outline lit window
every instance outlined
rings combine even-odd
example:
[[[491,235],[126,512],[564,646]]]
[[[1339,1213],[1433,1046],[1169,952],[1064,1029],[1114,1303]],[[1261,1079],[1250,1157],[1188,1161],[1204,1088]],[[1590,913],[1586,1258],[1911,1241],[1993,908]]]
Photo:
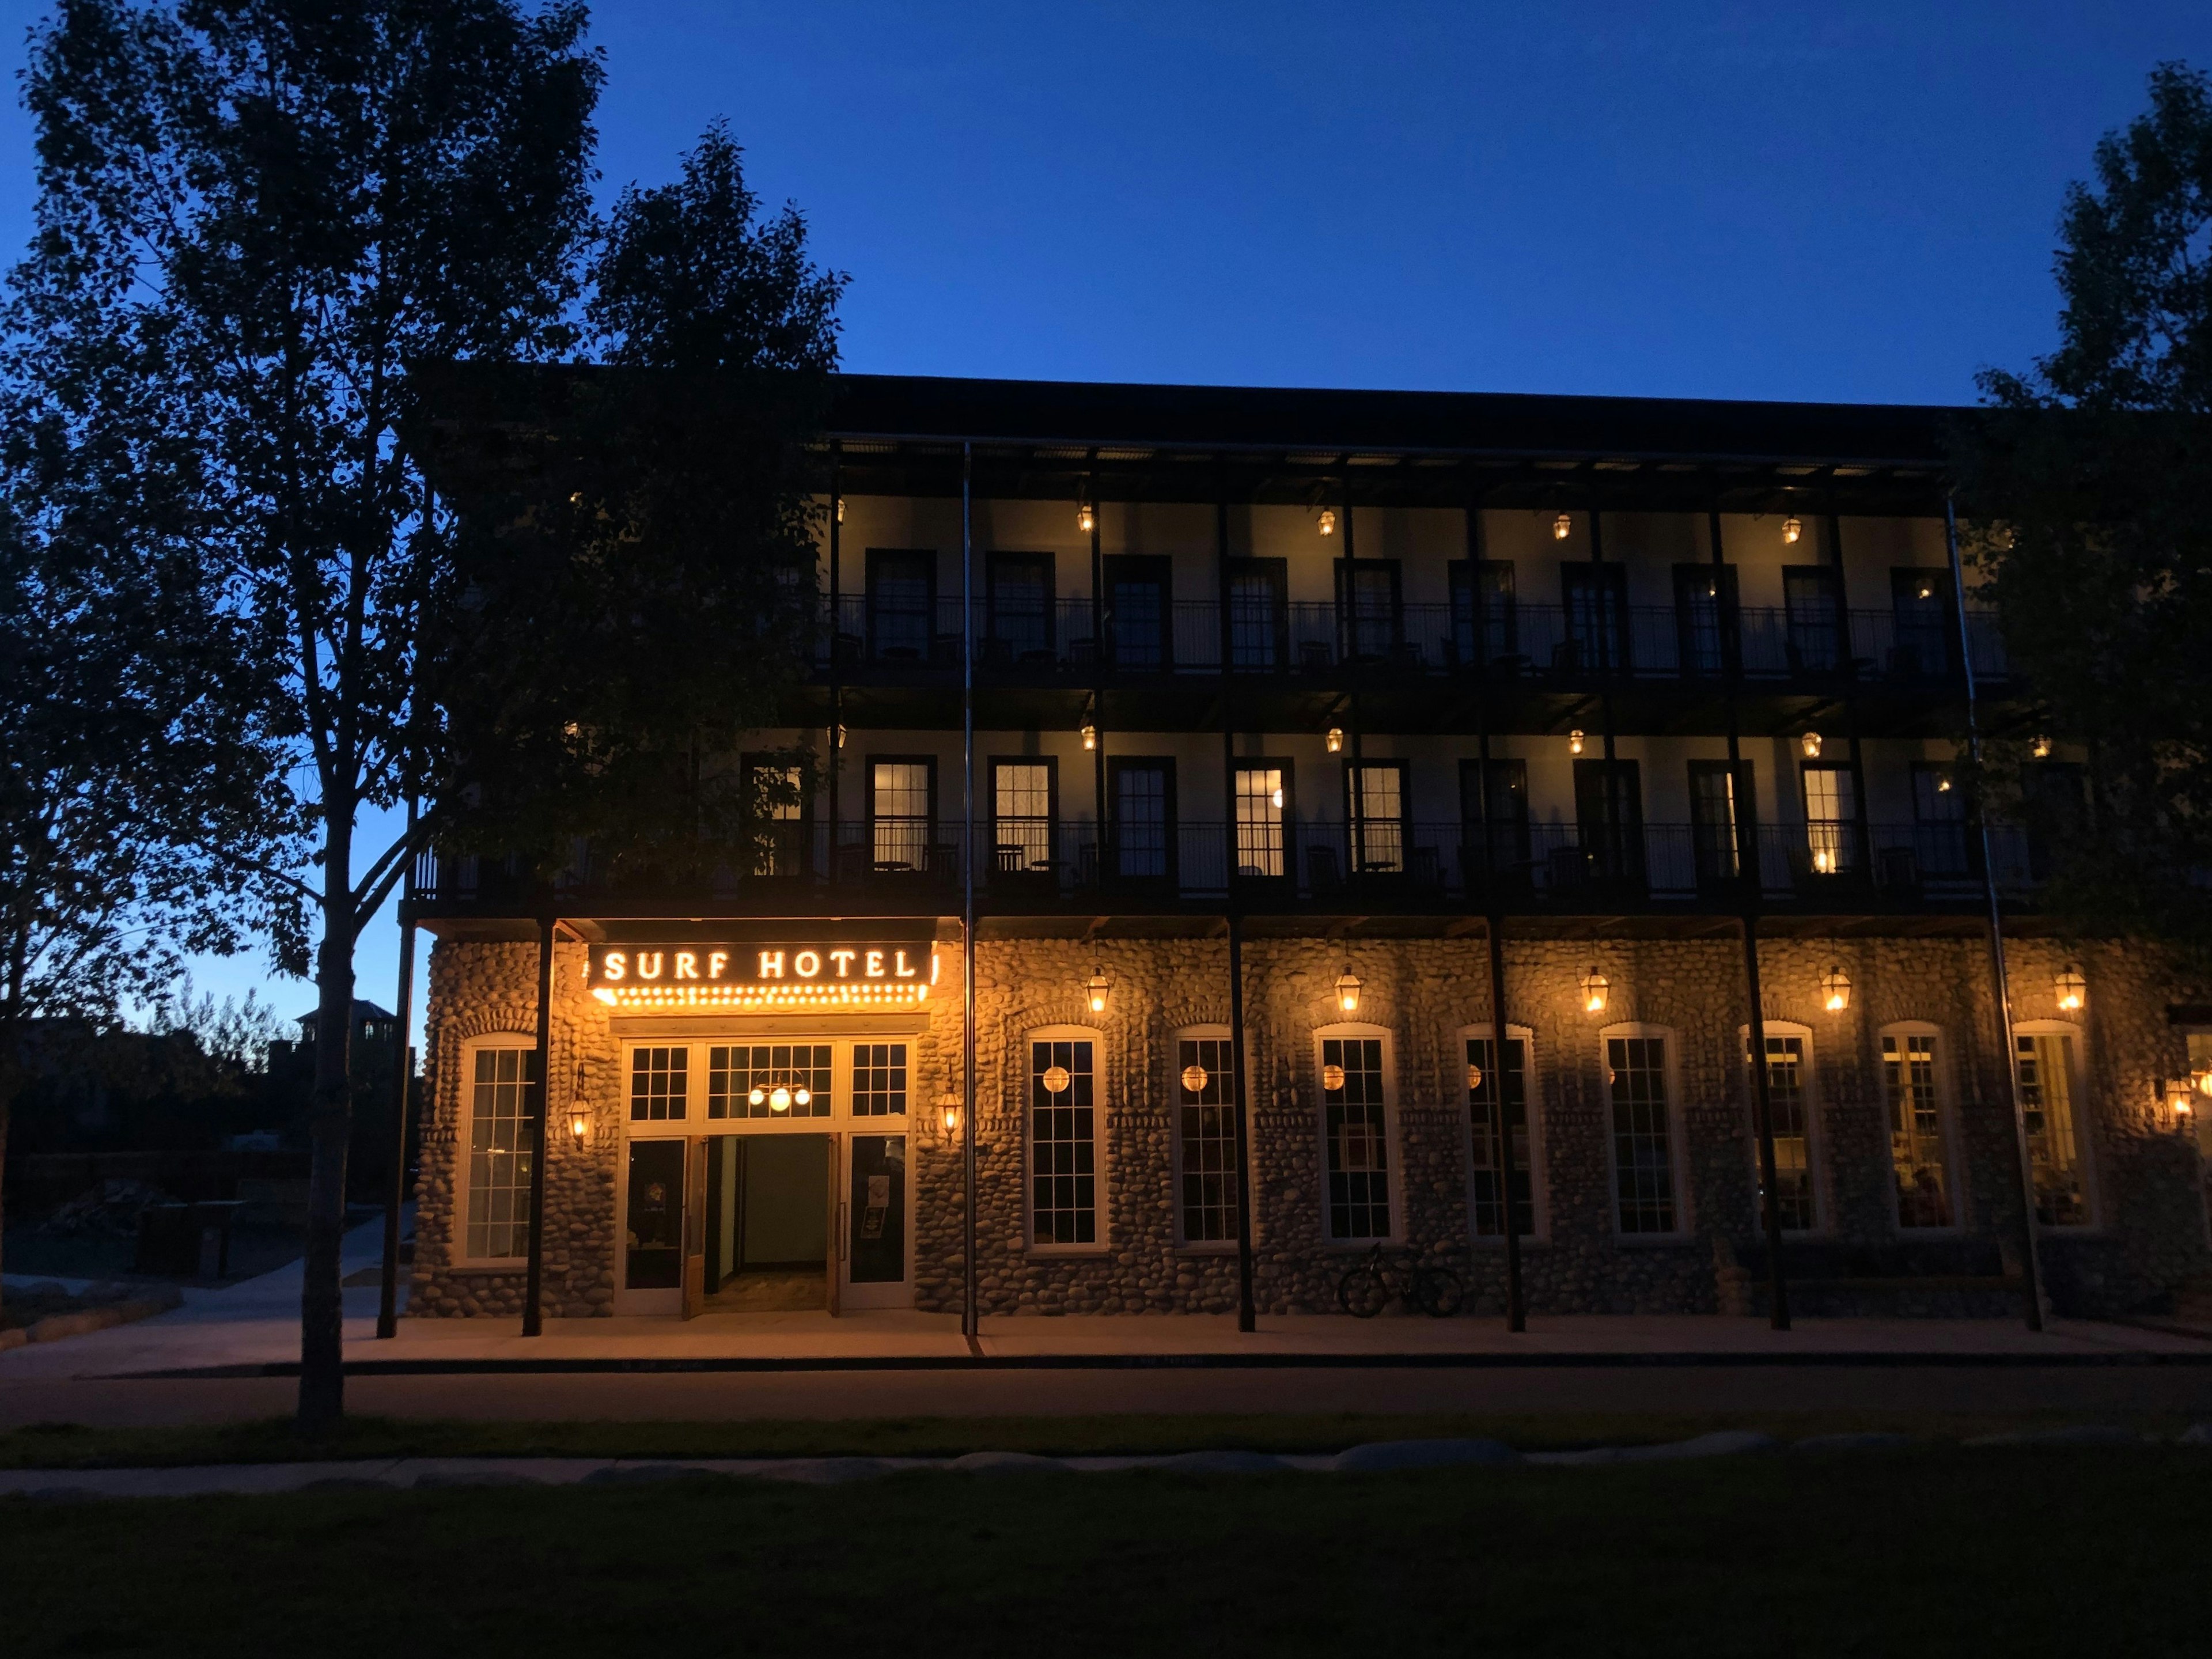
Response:
[[[1944,1127],[1937,1090],[1936,1037],[1933,1034],[1901,1033],[1881,1037],[1899,1226],[1903,1228],[1946,1227],[1952,1224]]]
[[[1069,1039],[1031,1041],[1029,1125],[1031,1238],[1038,1245],[1088,1245],[1098,1238],[1097,1154],[1093,1041]]]
[[[908,1111],[908,1045],[904,1043],[855,1043],[853,1054],[852,1113],[855,1116],[903,1115]]]
[[[1661,1036],[1608,1038],[1607,1044],[1619,1230],[1626,1234],[1672,1232],[1677,1228],[1666,1059],[1666,1039]]]
[[[469,1151],[465,1255],[470,1260],[514,1260],[528,1255],[528,1203],[532,1164],[529,1082],[535,1069],[535,1048],[515,1047],[477,1048],[474,1055],[469,1117]]]
[[[828,1044],[714,1045],[708,1049],[708,1118],[750,1118],[772,1120],[826,1117],[831,1113],[831,1047]]]
[[[630,1115],[632,1121],[682,1121],[687,1115],[689,1048],[682,1046],[636,1048],[632,1054]]]
[[[878,871],[924,871],[929,868],[931,841],[931,766],[924,761],[877,761],[872,766],[872,860]]]
[[[2065,1034],[2017,1035],[2017,1073],[2039,1223],[2050,1226],[2085,1225],[2090,1221],[2079,1126],[2073,1091],[2074,1038]]]
[[[1008,874],[1048,869],[1052,855],[1052,769],[1043,762],[997,762],[994,767],[994,827],[997,871]]]
[[[1855,776],[1847,765],[1805,765],[1802,774],[1810,864],[1814,875],[1834,875],[1856,871],[1859,863],[1856,853]]]
[[[1322,1092],[1327,1151],[1329,1237],[1337,1240],[1387,1239],[1392,1231],[1382,1045],[1379,1038],[1331,1039],[1322,1042]]]
[[[1219,1242],[1234,1238],[1237,1232],[1236,1132],[1231,1042],[1225,1038],[1183,1038],[1177,1044],[1176,1095],[1178,1104],[1175,1150],[1181,1231],[1185,1243]]]
[[[1243,876],[1279,878],[1286,873],[1285,830],[1286,799],[1283,771],[1279,768],[1245,767],[1236,770],[1237,873]]]
[[[1817,1214],[1810,1152],[1810,1116],[1804,1036],[1770,1033],[1766,1039],[1769,1098],[1777,1175],[1776,1199],[1781,1224],[1785,1230],[1804,1231],[1816,1228]],[[1750,1051],[1747,1038],[1744,1054],[1748,1066]],[[1764,1225],[1763,1211],[1753,1219]],[[1755,1124],[1756,1096],[1752,1099]],[[1759,1160],[1754,1144],[1754,1166]]]

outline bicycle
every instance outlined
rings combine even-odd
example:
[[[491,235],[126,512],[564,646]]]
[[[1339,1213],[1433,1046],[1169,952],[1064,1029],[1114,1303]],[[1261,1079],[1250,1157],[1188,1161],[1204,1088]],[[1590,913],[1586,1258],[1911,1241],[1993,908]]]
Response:
[[[1465,1297],[1462,1282],[1451,1269],[1432,1263],[1408,1247],[1387,1258],[1380,1243],[1341,1276],[1337,1289],[1339,1304],[1345,1312],[1360,1319],[1376,1317],[1393,1300],[1401,1300],[1437,1319],[1456,1314]]]

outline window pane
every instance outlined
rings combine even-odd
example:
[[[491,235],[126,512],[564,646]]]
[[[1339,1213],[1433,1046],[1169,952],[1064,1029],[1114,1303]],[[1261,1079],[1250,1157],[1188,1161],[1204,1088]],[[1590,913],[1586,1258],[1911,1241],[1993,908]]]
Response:
[[[1607,1047],[1620,1230],[1625,1233],[1671,1232],[1675,1222],[1664,1038],[1609,1038]]]
[[[1031,1042],[1030,1133],[1031,1237],[1038,1244],[1089,1244],[1097,1241],[1096,1142],[1093,1043],[1086,1039]],[[1054,1067],[1066,1073],[1066,1087],[1055,1093],[1047,1085]]]
[[[767,1043],[711,1046],[708,1050],[708,1096],[707,1114],[709,1118],[799,1119],[828,1117],[831,1111],[831,1048],[830,1044]],[[776,1101],[781,1090],[784,1103],[780,1109]]]
[[[1178,1103],[1176,1182],[1182,1238],[1188,1243],[1225,1241],[1235,1237],[1237,1230],[1236,1133],[1230,1042],[1225,1039],[1184,1039],[1178,1042],[1176,1097]],[[1195,1091],[1188,1085],[1194,1066],[1206,1074]]]
[[[1285,873],[1285,798],[1282,770],[1273,768],[1239,768],[1236,774],[1237,828],[1237,873],[1243,876],[1279,877]]]
[[[465,1255],[474,1260],[513,1259],[528,1254],[528,1193],[531,1182],[531,1119],[526,1079],[535,1067],[535,1049],[517,1047],[476,1050],[470,1098]]]
[[[1856,868],[1856,795],[1854,774],[1845,766],[1806,766],[1803,775],[1809,853],[1813,872],[1820,874],[1841,873]]]
[[[641,1047],[633,1050],[629,1115],[633,1121],[683,1120],[686,1115],[688,1085],[688,1048],[683,1046]]]
[[[1496,1109],[1502,1079],[1491,1060],[1492,1043],[1486,1039],[1468,1039],[1465,1044],[1468,1066],[1480,1071],[1480,1081],[1468,1085],[1474,1180],[1474,1230],[1480,1237],[1502,1237],[1504,1231],[1503,1200],[1498,1181]],[[1521,1039],[1508,1039],[1502,1085],[1506,1127],[1511,1140],[1512,1194],[1516,1221],[1522,1236],[1534,1235],[1533,1193],[1525,1081],[1525,1045]]]
[[[2035,1195],[2037,1219],[2045,1225],[2083,1225],[2089,1221],[2081,1152],[2079,1127],[2072,1091],[2073,1042],[2069,1035],[2021,1036],[2016,1038],[2019,1085]]]
[[[1008,873],[1048,866],[1052,854],[1051,769],[1042,763],[999,763],[994,769],[994,804],[996,868]]]
[[[1379,1039],[1326,1039],[1322,1045],[1324,1125],[1327,1146],[1330,1237],[1340,1240],[1385,1238],[1391,1231],[1387,1137],[1381,1042]],[[1343,1071],[1342,1087],[1331,1091],[1326,1086],[1331,1066]]]
[[[1164,767],[1125,764],[1115,767],[1114,779],[1115,820],[1115,852],[1116,874],[1130,878],[1161,878],[1170,873],[1169,776]]]
[[[855,1043],[854,1049],[852,1111],[854,1116],[900,1115],[908,1111],[908,1044],[902,1043]]]
[[[1936,1088],[1935,1037],[1927,1034],[1883,1036],[1882,1048],[1900,1228],[1944,1227],[1952,1224],[1944,1130]]]
[[[1782,1227],[1789,1230],[1810,1231],[1817,1225],[1809,1151],[1809,1127],[1803,1039],[1794,1036],[1769,1036],[1766,1039],[1769,1098],[1777,1170],[1776,1194]],[[1747,1042],[1745,1057],[1747,1066],[1751,1050]],[[1753,1155],[1755,1165],[1759,1157],[1754,1144]],[[1753,1218],[1763,1224],[1763,1212]]]
[[[1402,769],[1395,764],[1359,765],[1350,769],[1355,868],[1365,873],[1400,873],[1405,869],[1405,834]]]
[[[872,857],[878,869],[926,870],[930,834],[930,767],[923,762],[876,762],[872,768],[871,798],[874,822]]]

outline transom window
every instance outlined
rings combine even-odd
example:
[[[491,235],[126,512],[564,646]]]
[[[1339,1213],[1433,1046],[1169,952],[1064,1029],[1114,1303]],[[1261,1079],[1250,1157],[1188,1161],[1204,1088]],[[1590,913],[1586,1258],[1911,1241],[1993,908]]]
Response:
[[[776,1043],[746,1045],[714,1045],[708,1048],[708,1118],[827,1118],[832,1111],[831,1045]]]
[[[1526,1100],[1526,1044],[1522,1039],[1508,1037],[1505,1045],[1505,1063],[1502,1070],[1492,1063],[1492,1041],[1471,1037],[1465,1042],[1465,1057],[1470,1072],[1467,1096],[1470,1113],[1473,1223],[1476,1236],[1502,1237],[1504,1231],[1504,1199],[1499,1179],[1497,1111],[1502,1094],[1505,1127],[1510,1142],[1511,1190],[1515,1218],[1523,1237],[1534,1234],[1531,1151]]]
[[[630,1115],[632,1121],[682,1121],[687,1115],[689,1048],[682,1046],[640,1047],[632,1051]]]
[[[528,1255],[528,1200],[532,1171],[530,1091],[537,1059],[534,1046],[478,1047],[474,1054],[470,1102],[465,1254],[472,1261],[520,1258]]]
[[[1328,1038],[1322,1042],[1322,1094],[1327,1152],[1329,1236],[1335,1240],[1387,1239],[1392,1231],[1382,1045],[1379,1038]]]
[[[1936,1037],[1931,1033],[1886,1034],[1881,1040],[1899,1226],[1905,1228],[1948,1227],[1952,1222],[1944,1127],[1937,1090]]]
[[[1673,1232],[1677,1228],[1665,1039],[1662,1036],[1608,1038],[1607,1047],[1615,1168],[1618,1226],[1626,1234]]]
[[[2017,1035],[2017,1073],[2039,1223],[2050,1226],[2084,1225],[2090,1220],[2073,1085],[2073,1037],[2065,1034]]]
[[[1038,1245],[1088,1245],[1098,1240],[1098,1211],[1094,1042],[1087,1039],[1032,1040],[1030,1046],[1029,1123],[1031,1238]]]
[[[1219,1242],[1237,1237],[1236,1131],[1231,1042],[1225,1038],[1183,1038],[1177,1043],[1176,1097],[1177,1101],[1176,1177],[1182,1236],[1186,1243]]]
[[[903,1115],[908,1110],[908,1044],[901,1043],[855,1043],[853,1052],[852,1113],[855,1116]]]

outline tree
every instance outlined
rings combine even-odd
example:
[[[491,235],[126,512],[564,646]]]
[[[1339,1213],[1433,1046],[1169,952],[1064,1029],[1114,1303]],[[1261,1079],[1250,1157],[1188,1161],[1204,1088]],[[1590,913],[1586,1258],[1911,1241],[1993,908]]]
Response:
[[[185,500],[243,648],[216,680],[242,712],[289,744],[287,785],[313,838],[306,874],[279,876],[318,922],[316,1070],[299,1415],[304,1427],[327,1425],[342,1412],[340,1252],[350,1107],[348,1032],[356,939],[440,823],[435,807],[386,846],[356,847],[361,812],[429,792],[448,755],[441,723],[417,690],[425,629],[451,610],[453,571],[419,466],[401,438],[414,408],[413,365],[430,360],[528,361],[568,349],[589,209],[591,123],[603,70],[583,41],[585,11],[562,0],[528,11],[515,0],[63,0],[34,33],[24,88],[37,133],[42,235],[35,257],[96,286],[97,307],[79,349],[111,364],[119,398],[153,408],[190,442],[164,475]]]
[[[2063,299],[2058,348],[2025,373],[1984,372],[1980,382],[1990,412],[1961,434],[1959,462],[1973,562],[2000,611],[2008,647],[2045,712],[2050,736],[2085,746],[2084,775],[2040,762],[2027,742],[1993,744],[1984,788],[2022,812],[2051,850],[2051,904],[2076,926],[2159,939],[2212,970],[2212,82],[2184,64],[2167,64],[2150,76],[2148,110],[2096,146],[2094,183],[2075,183],[2064,196],[2055,272]]]

